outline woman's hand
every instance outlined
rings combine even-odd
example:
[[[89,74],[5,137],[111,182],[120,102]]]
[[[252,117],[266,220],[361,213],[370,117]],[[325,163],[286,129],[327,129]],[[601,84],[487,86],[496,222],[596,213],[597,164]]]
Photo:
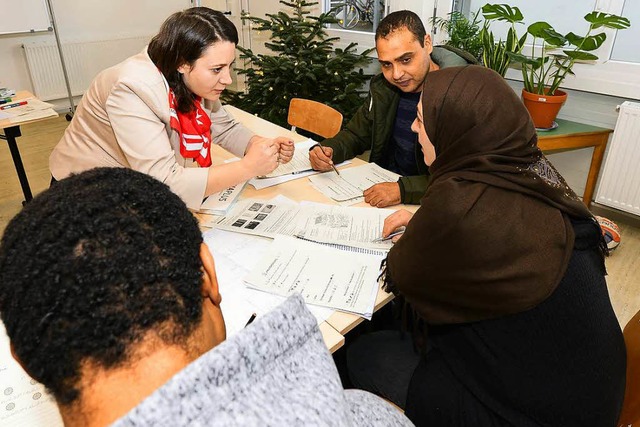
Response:
[[[314,170],[323,171],[328,171],[332,169],[333,161],[332,162],[333,149],[329,147],[322,147],[317,145],[309,151],[309,157],[311,165]]]
[[[384,222],[382,234],[383,237],[386,237],[400,227],[406,226],[410,221],[414,214],[405,209],[400,209],[395,212],[387,217]],[[402,235],[402,234],[393,238],[391,241],[395,243]]]
[[[292,158],[294,154],[295,150],[295,145],[291,139],[284,137],[277,137],[274,141],[278,144],[279,148],[278,155],[278,159],[279,163],[288,163]]]
[[[280,147],[276,140],[254,136],[248,145],[245,155],[241,161],[245,164],[246,168],[250,170],[254,176],[261,176],[266,175],[273,171],[278,165],[279,149]]]

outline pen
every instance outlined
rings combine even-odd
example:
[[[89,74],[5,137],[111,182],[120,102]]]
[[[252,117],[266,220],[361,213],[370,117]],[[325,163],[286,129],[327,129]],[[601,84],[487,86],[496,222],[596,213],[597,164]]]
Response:
[[[25,105],[29,102],[26,101],[20,101],[22,102],[18,102],[10,104],[1,105],[0,108],[1,109],[3,110],[12,108],[20,106]]]
[[[373,240],[372,239],[372,243],[379,243],[390,240],[391,239],[396,236],[404,233],[405,231],[405,227],[403,226],[397,229],[397,230],[385,237],[380,237]]]
[[[246,324],[245,323],[245,328],[254,321],[257,315],[255,314],[257,313],[253,313],[250,317]]]
[[[333,163],[332,162],[331,166],[338,176],[339,175],[340,175],[339,171],[337,169]],[[324,153],[323,147],[319,142],[315,142],[317,143],[315,145],[321,148],[321,149]]]

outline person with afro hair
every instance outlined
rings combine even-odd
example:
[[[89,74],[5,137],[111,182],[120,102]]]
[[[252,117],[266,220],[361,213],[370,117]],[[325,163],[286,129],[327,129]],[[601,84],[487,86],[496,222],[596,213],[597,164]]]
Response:
[[[387,425],[412,425],[408,420],[391,405],[365,391],[343,391],[337,371],[314,318],[298,294],[227,340],[213,256],[204,242],[196,220],[183,201],[164,184],[147,175],[125,168],[97,168],[66,178],[32,200],[7,226],[0,245],[0,316],[10,339],[12,354],[30,376],[44,384],[56,400],[65,426],[142,425],[362,425],[380,423]]]

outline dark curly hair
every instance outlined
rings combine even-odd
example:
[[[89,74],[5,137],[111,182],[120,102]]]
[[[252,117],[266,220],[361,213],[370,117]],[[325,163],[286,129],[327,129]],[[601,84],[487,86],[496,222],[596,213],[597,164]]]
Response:
[[[385,38],[392,32],[402,28],[408,29],[415,37],[422,47],[424,47],[424,40],[426,33],[425,28],[419,16],[414,12],[407,10],[401,10],[399,11],[393,12],[386,16],[379,24],[376,31],[375,38],[376,42],[380,38]]]
[[[186,347],[187,341],[202,317],[200,244],[202,237],[196,220],[179,197],[171,192],[166,185],[144,174],[123,168],[98,168],[62,180],[32,200],[7,226],[0,245],[0,314],[17,355],[29,373],[48,388],[62,405],[73,403],[79,396],[77,383],[82,362],[89,362],[108,369],[125,365],[133,346],[152,330],[164,343]]]
[[[238,32],[232,22],[220,12],[206,7],[194,7],[171,15],[162,25],[159,32],[149,43],[148,52],[150,58],[166,78],[176,97],[177,110],[184,113],[190,112],[193,108],[194,97],[185,84],[178,70],[180,66],[186,63],[192,66],[195,62],[211,44],[221,41],[226,41],[238,45]]]

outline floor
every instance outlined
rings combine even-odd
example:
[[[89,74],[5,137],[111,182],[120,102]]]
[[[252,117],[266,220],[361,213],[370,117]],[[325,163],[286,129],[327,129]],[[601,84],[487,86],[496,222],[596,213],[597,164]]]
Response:
[[[622,242],[607,260],[608,275],[607,280],[613,305],[622,326],[640,309],[640,228],[618,221],[617,223],[621,230]],[[36,194],[49,187],[50,177],[48,166],[48,158],[51,151],[63,133],[68,123],[62,115],[61,117],[22,127],[22,137],[18,138],[18,143],[33,194]],[[21,209],[23,196],[7,144],[1,140],[0,145],[0,232],[2,232],[12,217]],[[571,176],[566,178],[571,183]]]

